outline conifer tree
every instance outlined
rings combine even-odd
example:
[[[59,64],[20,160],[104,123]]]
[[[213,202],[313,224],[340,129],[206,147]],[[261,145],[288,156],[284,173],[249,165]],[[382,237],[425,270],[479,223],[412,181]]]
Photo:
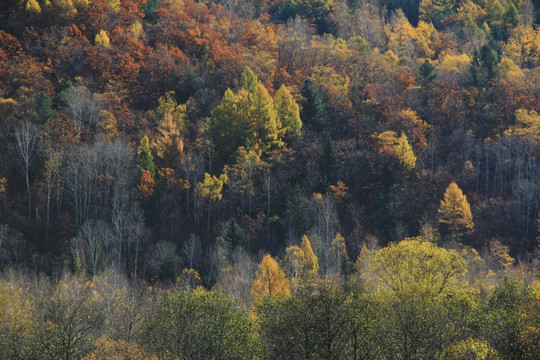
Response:
[[[290,292],[289,281],[286,277],[284,272],[270,254],[267,254],[263,259],[256,272],[256,276],[252,283],[251,293],[255,304],[259,303],[265,296],[278,297],[289,296]]]
[[[52,107],[52,102],[50,97],[44,93],[40,92],[36,99],[35,108],[38,119],[40,123],[45,124],[54,116],[54,111]]]
[[[257,77],[249,67],[246,67],[243,72],[241,76],[241,83],[243,88],[250,93],[252,93],[257,85],[260,84],[260,83]]]
[[[222,235],[225,241],[230,245],[231,249],[234,249],[238,247],[246,248],[246,237],[242,230],[238,224],[235,218],[231,218],[230,220],[226,222]]]
[[[416,165],[416,157],[411,146],[408,141],[407,136],[403,132],[400,137],[396,146],[395,147],[396,153],[400,162],[405,169],[411,171]]]
[[[152,155],[148,137],[145,135],[141,140],[139,145],[137,149],[137,154],[138,166],[142,169],[150,172],[153,180],[155,177],[155,166],[153,160],[154,160]]]
[[[278,119],[284,129],[286,135],[290,137],[294,136],[299,137],[301,133],[302,122],[300,118],[299,107],[288,89],[285,85],[282,85],[277,92],[275,96],[274,103],[275,108]]]
[[[303,123],[315,130],[320,130],[327,124],[327,115],[326,104],[322,93],[309,77],[305,82],[301,91],[302,95],[305,99],[301,115]]]
[[[267,151],[271,149],[280,148],[285,145],[281,139],[282,137],[281,125],[278,121],[274,107],[273,100],[264,86],[260,84],[257,84],[252,91],[250,98],[250,118],[253,123],[253,130],[260,135],[254,139],[256,143],[261,142],[258,146],[262,150]]]
[[[435,71],[435,68],[427,58],[419,68],[415,74],[416,82],[423,88],[428,88],[431,83],[439,76]]]
[[[466,197],[456,183],[452,182],[447,188],[438,210],[440,224],[454,235],[458,236],[462,236],[471,232],[474,228],[474,224],[469,202],[468,202]]]
[[[320,169],[321,177],[321,182],[319,186],[322,192],[326,192],[330,185],[336,185],[341,175],[341,163],[336,149],[335,144],[328,133],[324,132],[322,139],[322,154],[319,165]]]
[[[304,274],[308,276],[316,276],[318,272],[319,268],[318,260],[317,256],[313,252],[311,244],[307,236],[305,234],[302,238],[300,249],[301,249],[304,259]]]

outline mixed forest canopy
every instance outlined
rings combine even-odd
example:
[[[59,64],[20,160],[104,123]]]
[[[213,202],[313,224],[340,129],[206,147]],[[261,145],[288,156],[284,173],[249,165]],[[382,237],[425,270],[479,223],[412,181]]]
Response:
[[[475,352],[476,359],[533,359],[539,356],[538,282],[540,222],[540,2],[536,0],[18,0],[0,2],[0,272],[0,309],[10,306],[20,309],[0,324],[20,324],[0,331],[0,351],[10,351],[16,340],[28,347],[6,358],[27,358],[46,353],[52,358],[107,357],[106,351],[162,357],[197,358],[161,336],[190,316],[201,317],[210,309],[220,309],[227,325],[238,348],[223,344],[203,349],[200,358],[288,358],[461,359]],[[325,314],[335,322],[336,344],[317,332],[310,341],[298,337],[304,325],[298,314]],[[76,302],[89,313],[79,344],[65,343],[64,317]],[[107,320],[96,316],[115,301],[127,304]],[[292,339],[307,346],[293,354],[285,344]],[[373,331],[389,335],[387,344],[366,335]],[[285,326],[291,331],[280,340],[274,329]],[[116,286],[121,293],[113,300],[107,288]],[[129,313],[134,323],[113,322]],[[177,323],[165,322],[171,312],[178,315]],[[192,337],[205,328],[184,330]]]

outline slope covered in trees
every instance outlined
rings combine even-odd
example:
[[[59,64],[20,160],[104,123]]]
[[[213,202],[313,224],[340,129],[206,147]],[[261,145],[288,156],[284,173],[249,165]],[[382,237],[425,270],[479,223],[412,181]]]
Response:
[[[315,308],[331,292],[347,310],[351,301],[365,301],[366,311],[381,305],[391,321],[405,321],[392,312],[404,306],[403,313],[419,315],[408,326],[420,326],[417,320],[433,313],[413,313],[422,299],[405,304],[389,294],[384,304],[363,295],[393,290],[379,275],[386,256],[373,254],[380,247],[394,250],[404,238],[420,237],[441,251],[458,251],[465,259],[470,273],[478,275],[487,293],[463,312],[504,305],[490,300],[495,286],[512,286],[521,290],[519,314],[531,314],[524,294],[539,273],[532,271],[540,259],[540,3],[530,0],[257,0],[19,0],[0,2],[0,270],[7,274],[15,269],[46,275],[54,283],[73,273],[83,278],[115,271],[134,281],[172,285],[188,269],[190,283],[223,290],[255,315],[292,311],[313,297]],[[513,358],[493,343],[504,338],[489,328],[507,313],[476,326],[479,332],[429,344],[404,332],[390,336],[403,341],[386,346],[409,359],[412,349],[399,348],[407,342],[423,358],[467,356],[461,352],[495,348],[502,358]],[[112,337],[103,343],[103,351],[122,348],[163,356],[169,345],[154,349],[140,341],[136,347],[129,337]],[[229,306],[232,301],[214,293],[192,295],[209,306]],[[169,294],[163,306],[191,306],[191,295]],[[272,292],[268,274],[279,277],[279,297],[265,302],[264,295]],[[264,351],[279,351],[263,332],[254,337]],[[318,341],[301,356],[329,357]],[[444,311],[447,299],[429,299],[429,311]],[[36,322],[36,313],[22,311],[21,324]],[[21,289],[6,275],[6,284],[15,295]],[[533,344],[536,332],[514,335]],[[519,278],[520,285],[503,281],[504,275]],[[270,336],[278,319],[266,319]],[[353,281],[361,287],[359,296],[348,287]],[[431,334],[441,334],[440,324],[432,323]],[[149,338],[167,329],[146,329]],[[282,321],[295,321],[293,314],[284,314]],[[233,352],[226,356],[242,358],[244,353]],[[249,336],[243,340],[247,347],[254,346]],[[251,329],[248,318],[240,326]],[[375,352],[375,359],[391,356]],[[353,280],[354,271],[366,272]]]

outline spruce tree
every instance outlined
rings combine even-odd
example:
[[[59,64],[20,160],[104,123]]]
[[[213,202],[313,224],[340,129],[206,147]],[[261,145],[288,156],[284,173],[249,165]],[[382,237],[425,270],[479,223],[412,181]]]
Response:
[[[50,97],[44,93],[40,92],[36,99],[35,108],[38,119],[41,124],[46,124],[54,115],[54,111],[52,107],[52,102]]]
[[[320,191],[325,193],[328,189],[330,185],[336,185],[341,176],[341,165],[339,157],[336,149],[335,144],[328,133],[324,131],[322,139],[322,154],[319,165],[320,171],[321,176]]]
[[[301,119],[307,126],[313,130],[321,130],[327,123],[327,116],[326,103],[322,93],[309,77],[305,82],[301,91],[302,95],[305,99],[301,115]]]

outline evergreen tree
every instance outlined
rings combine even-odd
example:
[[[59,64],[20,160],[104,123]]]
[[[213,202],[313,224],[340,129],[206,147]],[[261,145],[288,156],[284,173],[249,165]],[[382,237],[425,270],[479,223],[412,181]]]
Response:
[[[52,102],[50,97],[41,91],[36,100],[35,108],[39,122],[42,124],[46,124],[54,115],[54,111],[52,107]]]
[[[322,155],[320,160],[319,165],[321,176],[320,191],[326,193],[330,185],[336,185],[341,176],[341,163],[336,149],[335,144],[328,133],[324,131],[322,139]]]
[[[310,128],[313,130],[321,130],[327,123],[327,116],[326,103],[324,99],[324,96],[311,79],[309,77],[304,83],[301,93],[305,100],[303,106],[301,117],[302,121]]]
[[[246,239],[245,235],[238,224],[235,218],[231,218],[230,220],[226,222],[222,235],[225,241],[230,245],[231,249],[235,249],[239,247],[246,248],[247,246]]]
[[[139,145],[137,149],[137,154],[138,166],[142,169],[150,171],[153,180],[155,177],[155,171],[154,159],[152,155],[148,137],[145,135],[141,140]]]
[[[429,87],[432,82],[439,76],[435,71],[435,68],[427,58],[419,68],[415,74],[416,82],[425,89]]]
[[[438,210],[439,216],[440,216],[439,221],[443,228],[442,230],[446,230],[457,236],[462,236],[471,232],[474,228],[474,224],[469,202],[468,202],[466,197],[456,183],[452,182],[447,188]]]

